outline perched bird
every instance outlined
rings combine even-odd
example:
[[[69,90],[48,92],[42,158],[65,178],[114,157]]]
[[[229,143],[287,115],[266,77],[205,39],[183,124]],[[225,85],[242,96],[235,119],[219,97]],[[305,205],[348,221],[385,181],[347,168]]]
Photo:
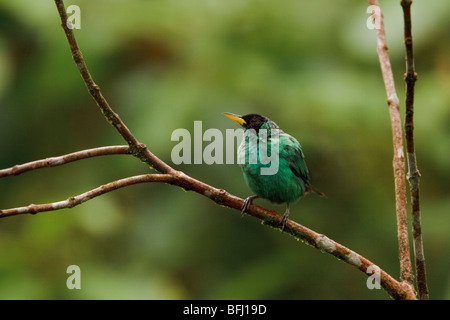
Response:
[[[238,149],[238,162],[241,166],[245,182],[255,194],[246,198],[241,212],[242,216],[255,198],[263,198],[277,204],[286,203],[286,210],[281,221],[283,231],[289,216],[290,203],[294,202],[304,195],[310,192],[314,192],[321,196],[326,195],[313,187],[310,182],[310,177],[300,143],[295,138],[281,130],[276,123],[268,118],[258,114],[250,114],[242,116],[230,113],[224,113],[224,115],[241,125],[244,129],[244,138]],[[267,153],[275,151],[276,159],[273,153],[264,160],[264,152],[261,152],[261,148],[265,149]],[[272,166],[277,170],[264,174],[263,170]],[[275,164],[267,162],[267,158],[279,162]]]

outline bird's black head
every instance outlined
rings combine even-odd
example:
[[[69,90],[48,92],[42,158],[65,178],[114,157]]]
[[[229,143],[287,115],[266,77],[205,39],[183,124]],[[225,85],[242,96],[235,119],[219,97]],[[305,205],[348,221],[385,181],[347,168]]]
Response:
[[[228,117],[234,121],[238,123],[246,129],[252,129],[259,133],[260,128],[269,129],[278,129],[278,126],[272,121],[268,118],[258,114],[250,114],[242,116],[237,115],[229,113],[224,113],[224,115]]]
[[[257,114],[250,114],[242,116],[242,118],[245,122],[243,126],[246,129],[253,129],[258,132],[262,125],[268,121],[269,121],[269,119],[261,115]]]

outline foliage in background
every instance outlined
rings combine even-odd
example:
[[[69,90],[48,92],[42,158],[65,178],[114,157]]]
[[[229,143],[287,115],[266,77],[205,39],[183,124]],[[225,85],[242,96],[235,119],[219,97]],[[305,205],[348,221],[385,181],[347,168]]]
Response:
[[[193,130],[193,120],[202,120],[204,128],[230,129],[230,123],[220,114],[224,111],[242,113],[258,112],[271,118],[302,142],[315,185],[327,193],[327,200],[311,196],[301,200],[290,210],[294,219],[347,245],[374,261],[394,276],[398,269],[392,170],[392,142],[384,89],[375,52],[374,31],[366,29],[366,2],[286,1],[281,4],[271,1],[175,1],[77,2],[82,11],[82,29],[76,33],[90,70],[112,105],[141,141],[170,165],[171,132],[178,127]],[[0,298],[101,298],[218,299],[386,298],[386,292],[366,289],[366,278],[347,266],[279,234],[248,217],[240,220],[239,213],[220,207],[200,197],[168,186],[151,184],[131,187],[96,199],[71,210],[2,220],[0,224]],[[0,168],[87,148],[122,142],[97,111],[72,63],[53,3],[2,2],[0,11]],[[430,6],[415,1],[413,10],[416,68],[420,76],[416,86],[416,150],[422,175],[422,220],[431,298],[450,298],[449,260],[447,252],[450,201],[448,196],[450,119],[449,4],[442,0]],[[90,160],[0,180],[0,207],[56,201],[118,178],[146,172],[146,167],[119,156]],[[244,197],[250,194],[237,165],[184,165],[178,167],[194,177]],[[400,101],[404,101],[402,79],[404,68],[401,9],[397,2],[382,3],[387,35]],[[78,264],[82,272],[82,289],[78,291],[66,289],[66,266]]]

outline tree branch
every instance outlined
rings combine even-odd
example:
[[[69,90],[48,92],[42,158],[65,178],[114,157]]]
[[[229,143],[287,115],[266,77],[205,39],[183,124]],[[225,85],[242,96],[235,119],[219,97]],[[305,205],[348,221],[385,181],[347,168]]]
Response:
[[[240,211],[244,200],[229,194],[224,190],[215,188],[188,176],[182,172],[175,170],[154,155],[141,143],[135,138],[118,116],[111,108],[101,93],[98,86],[94,82],[88,71],[80,50],[76,42],[73,32],[67,25],[67,17],[63,2],[62,0],[55,0],[56,5],[61,18],[61,23],[66,35],[72,54],[73,58],[90,93],[107,119],[119,132],[124,138],[133,150],[133,154],[159,171],[163,173],[167,173],[174,178],[170,183],[181,187],[187,190],[191,190],[209,198],[219,204],[234,208]],[[369,265],[373,265],[370,261],[355,253],[349,249],[320,234],[319,234],[292,221],[288,221],[285,231],[297,237],[321,250],[331,254],[348,263],[359,268],[362,271],[366,272]],[[415,299],[414,293],[410,287],[398,282],[383,271],[381,274],[381,285],[390,293],[392,297],[400,299]],[[269,224],[280,227],[281,216],[277,213],[252,204],[247,212]]]
[[[404,23],[404,34],[405,52],[406,72],[404,77],[406,85],[406,104],[405,129],[406,143],[408,170],[408,179],[410,188],[410,192],[412,212],[413,238],[417,287],[419,295],[419,299],[424,300],[428,300],[429,296],[426,275],[426,270],[421,227],[420,195],[419,191],[420,175],[418,168],[415,151],[414,134],[414,95],[415,83],[417,79],[414,62],[412,29],[411,16],[411,10],[412,0],[402,0],[401,5],[403,9]]]
[[[216,203],[240,211],[244,202],[244,200],[229,193],[222,189],[218,189],[193,178],[179,171],[174,171],[170,174],[149,174],[134,176],[112,182],[76,196],[70,197],[66,200],[51,203],[41,204],[30,204],[29,206],[0,210],[0,218],[22,214],[34,214],[74,207],[103,194],[125,187],[136,184],[151,182],[166,183],[177,186],[189,191],[193,191],[212,200]],[[371,276],[373,272],[377,272],[379,276],[380,284],[394,299],[415,299],[414,291],[409,286],[399,282],[392,277],[369,260],[355,252],[322,234],[318,233],[289,219],[284,229],[284,231],[321,251],[328,253],[356,268],[364,272],[367,276]],[[282,216],[278,213],[264,208],[257,205],[252,204],[246,213],[261,220],[266,224],[276,228],[281,228],[280,220]]]
[[[111,146],[101,147],[90,149],[80,151],[56,157],[52,157],[27,163],[0,170],[0,178],[12,175],[18,175],[28,171],[48,167],[53,167],[88,158],[107,155],[118,154],[129,154],[130,147],[125,145],[126,146]]]
[[[66,208],[72,208],[91,199],[114,190],[139,183],[150,182],[169,182],[172,180],[172,176],[165,174],[146,174],[144,175],[133,176],[123,179],[117,180],[76,196],[70,197],[66,200],[52,203],[42,204],[31,204],[28,206],[9,209],[0,210],[0,218],[22,214],[36,214],[40,212],[44,212],[58,210]]]
[[[392,277],[369,260],[348,248],[322,234],[316,232],[292,220],[289,219],[283,231],[323,252],[330,254],[365,273],[366,277],[373,274],[368,270],[379,271],[381,286],[395,299],[400,299],[415,300],[416,298],[414,291],[408,283],[403,282],[399,282]],[[175,179],[169,183],[200,194],[209,198],[216,203],[240,211],[244,203],[244,200],[229,193],[222,189],[218,189],[206,184],[187,175],[182,172],[178,171],[174,174]],[[263,221],[263,223],[281,230],[281,216],[278,212],[266,209],[253,203],[246,212],[248,214]]]
[[[389,57],[387,44],[385,35],[384,26],[381,10],[377,12],[374,12],[376,21],[379,21],[380,28],[377,29],[377,52],[387,95],[387,99],[390,115],[393,138],[394,155],[393,160],[397,223],[397,232],[399,247],[399,255],[401,279],[407,282],[411,285],[413,284],[412,275],[412,268],[409,247],[406,202],[405,164],[403,146],[403,137],[401,120],[399,108],[399,100],[396,92],[393,74]],[[369,0],[369,5],[379,6],[377,0]]]
[[[55,0],[61,19],[62,25],[69,43],[73,58],[90,93],[105,116],[127,142],[129,146],[128,153],[132,154],[164,174],[149,174],[130,177],[109,183],[74,197],[70,197],[66,200],[57,202],[37,205],[32,204],[28,206],[10,209],[0,210],[0,217],[29,213],[35,213],[73,207],[98,196],[117,189],[138,183],[151,182],[162,182],[177,186],[197,193],[212,200],[218,204],[239,210],[243,207],[244,200],[229,193],[222,189],[216,188],[172,168],[150,152],[146,147],[135,138],[119,117],[111,108],[90,75],[77,45],[72,31],[67,25],[67,17],[62,0]],[[381,286],[395,299],[416,299],[415,294],[411,286],[405,282],[399,282],[377,266],[367,259],[346,247],[323,235],[305,227],[289,219],[283,231],[322,251],[330,254],[362,271],[369,277],[374,271],[379,277]],[[266,224],[276,228],[281,228],[281,215],[274,211],[252,204],[247,211],[248,214],[261,220]]]
[[[61,0],[54,0],[61,19],[61,25],[64,31],[69,44],[73,59],[90,94],[95,101],[107,120],[122,136],[130,147],[132,154],[158,171],[162,173],[168,173],[173,169],[161,160],[151,153],[145,145],[137,140],[120,118],[118,114],[114,112],[100,90],[99,86],[94,82],[92,77],[89,72],[80,49],[79,48],[72,29],[68,26],[68,19],[63,1]]]

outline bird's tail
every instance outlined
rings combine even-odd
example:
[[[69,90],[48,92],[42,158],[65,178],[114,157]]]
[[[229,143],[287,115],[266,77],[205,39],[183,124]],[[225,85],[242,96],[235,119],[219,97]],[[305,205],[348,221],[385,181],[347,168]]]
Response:
[[[306,193],[311,193],[311,192],[315,193],[321,197],[327,198],[325,197],[327,197],[325,193],[322,192],[313,186],[308,182],[306,186]]]

